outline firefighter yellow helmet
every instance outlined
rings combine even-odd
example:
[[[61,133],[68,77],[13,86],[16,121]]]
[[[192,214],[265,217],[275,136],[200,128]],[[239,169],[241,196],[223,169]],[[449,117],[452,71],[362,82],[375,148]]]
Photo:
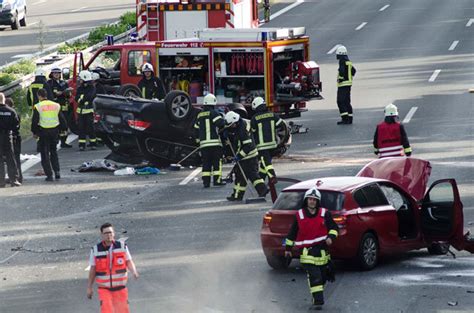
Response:
[[[385,117],[396,116],[398,116],[398,108],[394,104],[390,104],[385,107],[384,112]]]
[[[321,194],[317,188],[315,187],[313,187],[305,192],[304,199],[310,198],[314,198],[318,200],[321,200]]]
[[[241,116],[237,113],[233,111],[228,111],[225,116],[225,120],[227,125],[231,125],[239,121],[240,117]]]
[[[336,55],[347,55],[347,48],[345,46],[341,45],[336,49]]]
[[[79,78],[84,81],[87,82],[88,82],[92,80],[92,77],[91,72],[87,71],[88,70],[84,70],[79,73]]]
[[[260,105],[265,104],[265,100],[261,97],[256,97],[252,102],[252,109],[255,110],[260,106]]]
[[[210,93],[206,95],[203,100],[203,105],[208,106],[215,106],[217,103],[217,98],[212,94]]]

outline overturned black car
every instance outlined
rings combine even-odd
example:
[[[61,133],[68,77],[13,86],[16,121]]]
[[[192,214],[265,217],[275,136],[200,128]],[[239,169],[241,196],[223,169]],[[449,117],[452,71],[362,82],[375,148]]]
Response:
[[[178,162],[187,157],[181,164],[185,166],[201,166],[201,160],[198,152],[192,153],[197,147],[195,139],[196,133],[193,127],[197,114],[201,111],[200,107],[192,105],[191,99],[187,93],[180,91],[170,91],[163,101],[143,99],[111,95],[98,95],[94,101],[97,135],[112,152],[107,158],[122,163],[137,164],[145,161],[158,166],[164,166]],[[273,153],[276,157],[284,154],[291,143],[290,129],[287,125],[284,130],[278,133],[279,144]],[[247,117],[247,111],[243,105],[239,103],[225,105],[217,108],[224,113],[230,110],[235,111],[245,118]]]

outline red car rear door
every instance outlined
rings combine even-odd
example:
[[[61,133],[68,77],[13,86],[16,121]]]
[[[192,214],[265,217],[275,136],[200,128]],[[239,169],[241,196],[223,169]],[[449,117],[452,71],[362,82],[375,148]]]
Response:
[[[447,242],[458,250],[466,250],[474,254],[474,240],[470,240],[467,234],[464,233],[463,207],[455,179],[443,179],[433,183],[423,199],[421,211],[421,227],[425,240],[429,243],[436,241],[440,241]]]

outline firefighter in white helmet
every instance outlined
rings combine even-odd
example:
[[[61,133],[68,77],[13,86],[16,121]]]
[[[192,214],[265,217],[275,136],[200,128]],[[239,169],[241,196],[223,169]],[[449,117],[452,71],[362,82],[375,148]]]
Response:
[[[398,109],[394,104],[390,104],[385,107],[384,111],[385,119],[377,125],[373,141],[374,149],[374,153],[379,156],[379,158],[395,156],[411,156],[412,150],[404,126],[399,122],[398,115]]]
[[[338,125],[345,124],[352,124],[353,120],[353,111],[351,103],[351,90],[353,78],[356,74],[356,70],[352,63],[349,59],[347,54],[347,50],[345,46],[341,45],[336,49],[336,57],[339,61],[337,84],[338,89],[337,92],[337,104],[339,109],[341,120],[337,122]]]
[[[138,83],[138,87],[141,93],[141,97],[145,99],[159,99],[161,100],[165,98],[166,93],[163,82],[159,78],[154,75],[154,70],[152,64],[146,63],[142,65],[141,70],[143,77]]]
[[[50,86],[48,85],[46,77],[46,71],[42,68],[37,68],[34,73],[35,77],[34,81],[31,83],[27,90],[27,102],[30,107],[31,107],[38,103],[38,98],[37,93],[39,89],[45,89],[47,92],[47,96],[49,100],[53,100],[54,96]]]
[[[67,82],[61,79],[62,72],[59,67],[55,67],[51,69],[49,77],[48,83],[53,93],[54,97],[53,101],[61,105],[61,111],[67,123],[70,123],[72,113],[70,109],[69,100],[70,95],[68,86]],[[72,146],[66,142],[68,135],[67,129],[66,131],[61,131],[60,136],[61,148],[72,148]]]
[[[252,102],[252,108],[255,113],[252,117],[250,123],[253,136],[259,155],[259,173],[261,178],[265,180],[267,177],[272,183],[276,183],[276,174],[272,162],[272,154],[278,144],[277,139],[277,131],[285,127],[283,120],[276,114],[268,111],[265,101],[262,97],[256,97]]]
[[[216,97],[212,94],[207,94],[203,100],[203,110],[198,115],[194,125],[197,135],[196,137],[199,144],[202,160],[202,179],[204,187],[209,189],[212,177],[214,186],[224,186],[225,184],[222,180],[222,159],[223,155],[222,142],[218,133],[225,127],[225,119],[219,114],[215,108],[217,101]]]
[[[77,120],[79,132],[79,151],[85,151],[88,136],[89,139],[89,145],[92,150],[96,150],[96,145],[97,141],[95,133],[94,122],[94,112],[93,101],[96,95],[96,90],[93,83],[92,73],[86,70],[84,70],[79,73],[80,85],[77,89],[75,100],[77,104],[76,112],[77,114]]]
[[[243,199],[247,184],[247,179],[251,182],[257,191],[260,197],[264,197],[269,191],[265,184],[263,179],[259,177],[258,170],[258,152],[251,134],[250,123],[242,119],[239,114],[233,111],[228,111],[225,116],[229,138],[228,139],[227,144],[231,145],[233,153],[235,151],[233,161],[237,163],[234,169],[235,173],[235,181],[233,193],[226,199],[230,201],[239,201]]]
[[[332,217],[330,211],[322,206],[322,197],[320,192],[315,186],[305,192],[303,203],[303,208],[300,209],[295,216],[294,221],[285,241],[285,255],[288,259],[292,257],[292,249],[296,248],[301,249],[300,262],[307,273],[309,287],[313,298],[312,302],[315,309],[320,309],[324,303],[324,297],[323,292],[326,281],[335,281],[335,276],[329,253],[328,248],[338,236],[338,227]]]

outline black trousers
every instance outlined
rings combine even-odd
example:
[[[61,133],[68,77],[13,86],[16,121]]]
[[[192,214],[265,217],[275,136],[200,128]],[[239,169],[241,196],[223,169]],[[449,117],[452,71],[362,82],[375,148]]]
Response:
[[[18,180],[21,184],[23,181],[23,177],[22,173],[20,155],[21,155],[21,151],[22,137],[20,136],[17,136],[13,137],[13,146],[14,156],[16,163],[18,176]]]
[[[62,113],[66,121],[68,129],[71,122],[72,116],[72,112],[69,108],[68,110],[62,110]],[[60,134],[60,138],[62,144],[66,143],[66,140],[68,136],[68,130],[64,131],[61,131]]]
[[[320,266],[309,264],[302,264],[303,269],[306,271],[309,286],[313,299],[313,304],[320,305],[324,304],[324,296],[323,292],[324,286],[326,282],[325,277],[326,265]]]
[[[201,148],[200,151],[203,164],[202,169],[202,178],[204,186],[210,186],[211,175],[213,178],[213,184],[220,184],[222,181],[222,161],[223,151],[221,146],[210,146],[212,147]]]
[[[5,160],[6,162],[8,175],[11,183],[17,180],[18,178],[17,166],[16,163],[13,150],[12,135],[8,132],[0,133],[0,185],[3,186],[5,185]]]
[[[41,162],[43,169],[47,177],[53,177],[53,171],[58,174],[60,170],[59,161],[57,151],[57,146],[59,138],[59,128],[54,128],[52,129],[42,129],[40,135],[39,144],[40,148]]]
[[[351,120],[353,115],[353,111],[351,103],[351,86],[345,86],[343,87],[339,87],[337,91],[337,103],[339,110],[341,118],[341,119],[346,120]]]
[[[245,193],[247,185],[247,181],[244,176],[251,182],[257,191],[259,196],[264,196],[267,192],[267,188],[265,184],[264,185],[264,180],[260,178],[258,171],[258,162],[257,157],[239,161],[240,166],[236,165],[235,170],[235,182],[232,197],[241,200]],[[240,169],[241,166],[244,173],[244,175]]]
[[[265,150],[260,150],[258,151],[259,155],[259,171],[260,177],[264,180],[265,180],[267,176],[269,179],[276,176],[276,174],[272,164],[272,158],[271,151],[272,150],[269,149]]]
[[[79,114],[78,117],[79,142],[79,146],[85,147],[86,145],[87,137],[89,137],[89,140],[92,147],[96,144],[96,138],[94,124],[94,115],[93,113],[89,113],[87,114]]]

